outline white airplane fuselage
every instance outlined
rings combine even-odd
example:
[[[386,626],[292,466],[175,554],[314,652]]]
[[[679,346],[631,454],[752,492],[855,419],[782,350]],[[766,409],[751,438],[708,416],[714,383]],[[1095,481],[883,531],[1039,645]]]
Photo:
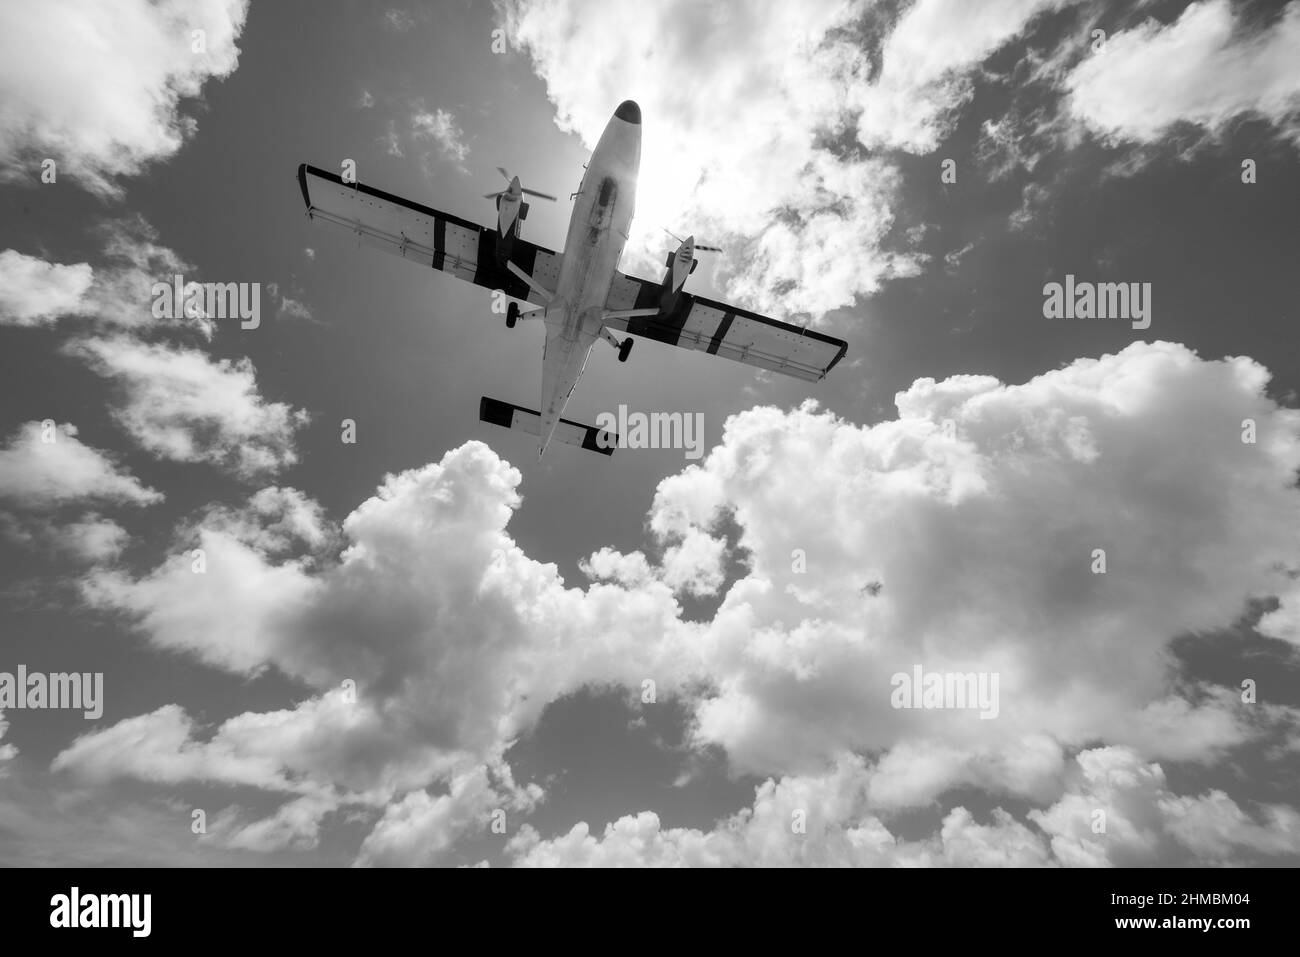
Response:
[[[573,391],[582,374],[591,349],[601,334],[607,300],[628,236],[634,210],[641,145],[640,111],[636,104],[628,100],[621,105],[607,125],[591,157],[573,207],[555,294],[545,313],[546,338],[539,414],[541,418],[539,456],[545,451]]]

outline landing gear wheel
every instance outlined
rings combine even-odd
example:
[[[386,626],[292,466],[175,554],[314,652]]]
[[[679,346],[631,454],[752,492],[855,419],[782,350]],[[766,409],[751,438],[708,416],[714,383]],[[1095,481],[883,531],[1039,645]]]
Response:
[[[514,328],[518,319],[519,311],[518,303],[513,302],[508,303],[506,318],[506,324],[508,328]]]
[[[619,347],[618,358],[619,362],[626,362],[633,345],[633,341],[630,337],[625,339]]]

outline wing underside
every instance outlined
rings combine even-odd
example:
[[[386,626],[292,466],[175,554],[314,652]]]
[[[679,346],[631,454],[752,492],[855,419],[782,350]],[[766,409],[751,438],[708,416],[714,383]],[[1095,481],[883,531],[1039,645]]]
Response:
[[[611,311],[656,308],[656,315],[608,320],[609,327],[672,345],[701,351],[809,381],[820,381],[843,356],[848,346],[844,341],[726,304],[682,292],[667,293],[663,285],[617,273],[606,306]]]
[[[297,175],[309,217],[351,235],[359,242],[535,305],[546,305],[546,299],[508,268],[511,263],[545,289],[557,289],[562,256],[512,234],[502,237],[498,231],[360,183],[345,183],[339,175],[303,163]],[[679,291],[667,292],[663,285],[616,273],[606,305],[608,311],[655,309],[654,315],[607,319],[608,327],[672,345],[701,351],[809,381],[819,381],[839,362],[848,347],[844,341],[732,306]]]
[[[304,164],[299,167],[298,179],[308,214],[314,221],[351,233],[357,241],[490,289],[500,289],[513,298],[544,305],[543,298],[507,268],[511,262],[547,289],[557,288],[562,256],[513,235],[501,236],[497,231],[359,183],[344,183],[339,175]]]

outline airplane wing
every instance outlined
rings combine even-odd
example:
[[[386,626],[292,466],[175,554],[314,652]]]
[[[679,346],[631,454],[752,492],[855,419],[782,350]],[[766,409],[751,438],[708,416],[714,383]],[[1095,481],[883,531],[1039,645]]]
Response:
[[[303,163],[298,170],[298,179],[309,218],[352,233],[358,241],[490,289],[500,289],[513,298],[544,305],[545,300],[507,267],[511,262],[546,288],[553,289],[557,286],[562,256],[512,235],[502,238],[498,231],[359,183],[344,183],[339,175]]]
[[[664,285],[618,273],[614,277],[606,307],[612,312],[657,308],[653,315],[606,319],[606,326],[676,346],[698,350],[809,381],[820,381],[844,355],[848,345],[842,340],[766,317],[734,306],[685,293],[667,291]]]

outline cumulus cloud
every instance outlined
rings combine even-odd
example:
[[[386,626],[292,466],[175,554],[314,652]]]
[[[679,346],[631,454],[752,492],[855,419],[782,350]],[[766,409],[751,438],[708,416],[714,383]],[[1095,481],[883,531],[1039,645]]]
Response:
[[[1022,34],[1035,16],[1069,5],[1074,0],[997,0],[972,4],[958,0],[919,0],[906,8],[881,44],[879,74],[869,82],[864,75],[849,89],[850,102],[861,111],[858,121],[858,138],[865,146],[901,149],[920,154],[933,152],[955,123],[959,112],[974,95],[972,71],[999,48]]]
[[[90,562],[105,562],[116,558],[126,546],[130,536],[124,528],[114,521],[91,513],[79,520],[54,529],[52,535],[56,549]]]
[[[875,292],[885,280],[918,272],[923,258],[892,236],[900,182],[897,164],[881,151],[934,152],[974,96],[975,78],[990,56],[1033,29],[1037,18],[1071,4],[1071,0],[1000,0],[975,4],[954,0],[917,0],[900,11],[849,0],[819,0],[794,6],[773,1],[731,7],[587,0],[507,0],[501,5],[513,42],[528,52],[555,105],[558,123],[593,147],[618,99],[635,98],[643,109],[642,163],[629,257],[644,274],[660,270],[663,256],[661,225],[721,242],[720,279],[727,294],[771,314],[810,313],[815,317]],[[664,75],[683,79],[664,85]]]
[[[692,527],[676,537],[670,533],[657,534],[657,538],[666,545],[661,562],[653,566],[641,551],[626,554],[604,547],[579,563],[582,572],[593,580],[612,581],[629,588],[638,588],[655,581],[665,583],[674,593],[684,593],[699,597],[716,594],[724,579],[723,561],[727,556],[726,541]]]
[[[892,223],[897,174],[889,162],[834,149],[830,142],[852,124],[845,77],[866,69],[864,52],[839,34],[861,12],[858,4],[832,0],[794,5],[771,1],[727,8],[685,2],[657,3],[557,2],[504,4],[511,41],[528,51],[554,102],[560,128],[577,132],[591,149],[621,98],[638,100],[644,120],[636,219],[629,254],[643,274],[657,273],[663,262],[661,225],[706,237],[729,249],[723,261],[728,293],[772,313],[823,313],[876,290],[884,279],[916,270],[911,257],[884,251],[880,246]],[[664,76],[680,77],[682,82],[663,83]]]
[[[305,795],[283,803],[271,816],[249,822],[239,807],[231,807],[221,812],[209,825],[204,839],[228,848],[266,853],[285,849],[308,850],[318,845],[322,820],[338,808],[338,802],[325,797]]]
[[[1072,785],[1059,801],[1044,811],[1031,811],[1028,816],[1049,835],[1053,854],[1066,866],[1146,866],[1169,859],[1170,852],[1193,856],[1198,863],[1230,863],[1234,855],[1252,851],[1274,856],[1300,853],[1300,813],[1281,805],[1263,808],[1264,823],[1257,823],[1220,790],[1193,797],[1177,797],[1169,792],[1164,772],[1158,765],[1143,763],[1132,751],[1121,748],[1101,748],[1079,754]]]
[[[325,723],[319,705],[306,704],[273,720],[311,733],[330,756],[306,748],[296,736],[281,746],[263,724],[274,716],[244,715],[206,743],[178,708],[143,717],[143,727],[117,727],[78,741],[60,760],[59,767],[98,782],[125,775],[161,782],[200,777],[282,790],[314,761],[316,782],[345,782],[354,789],[390,787],[407,808],[381,825],[365,857],[388,860],[391,829],[442,814],[404,793],[496,761],[514,736],[533,725],[547,703],[590,682],[638,683],[648,673],[671,683],[683,666],[672,635],[688,630],[669,587],[653,580],[634,591],[603,582],[584,591],[566,588],[553,566],[529,560],[503,531],[518,500],[519,473],[479,443],[470,443],[424,469],[394,475],[340,525],[347,546],[336,559],[319,553],[324,537],[318,509],[293,490],[263,490],[244,509],[213,508],[185,528],[173,556],[142,578],[102,569],[86,578],[85,593],[90,604],[127,615],[160,648],[184,651],[214,666],[249,674],[271,666],[318,688],[335,709],[347,681],[360,702],[351,706],[352,724]],[[506,768],[493,771],[496,791],[516,796]],[[193,574],[192,544],[204,549],[206,573]],[[256,734],[233,736],[242,727],[256,728]]]
[[[6,764],[18,755],[18,749],[14,745],[6,743],[7,744],[0,744],[0,777],[4,777],[7,772]],[[8,723],[4,718],[4,713],[0,710],[0,739],[4,739],[3,738],[8,729]]]
[[[1001,807],[994,809],[983,824],[964,806],[948,811],[934,835],[916,841],[896,837],[866,799],[875,772],[859,760],[843,759],[828,773],[770,779],[757,789],[753,804],[710,829],[664,828],[653,811],[625,816],[607,826],[597,838],[583,822],[555,839],[544,840],[527,824],[508,846],[516,866],[657,867],[688,866],[943,866],[947,867],[1140,866],[1160,861],[1204,864],[1241,862],[1246,854],[1275,858],[1300,852],[1300,813],[1281,804],[1264,807],[1256,821],[1220,790],[1193,797],[1176,797],[1169,792],[1163,770],[1120,747],[1086,750],[1070,765],[1067,788],[1047,810],[1030,812],[1023,822]]]
[[[0,450],[0,499],[13,506],[30,509],[47,509],[73,502],[96,502],[141,505],[162,501],[162,494],[141,484],[134,476],[119,467],[109,454],[84,444],[77,438],[78,429],[70,423],[57,427],[52,421],[42,422],[32,421],[20,426]]]
[[[425,790],[412,791],[404,799],[389,806],[384,815],[362,845],[357,862],[361,866],[429,866],[440,862],[457,841],[467,832],[477,827],[486,830],[490,813],[502,805],[502,798],[490,787],[486,768],[481,766],[452,778],[448,794],[433,797]]]
[[[535,720],[546,702],[587,682],[619,676],[631,683],[650,673],[679,674],[682,664],[671,664],[673,637],[683,626],[671,588],[655,580],[634,591],[602,582],[585,591],[565,587],[554,566],[529,560],[504,530],[519,499],[520,472],[475,441],[445,454],[442,462],[389,477],[379,491],[344,520],[339,530],[346,547],[336,559],[284,553],[309,551],[323,540],[318,511],[292,490],[264,490],[244,510],[213,509],[186,529],[175,555],[142,578],[102,574],[87,580],[94,602],[135,616],[151,639],[163,647],[187,649],[204,660],[247,674],[269,664],[324,689],[350,678],[368,693],[396,703],[418,698],[422,707],[408,718],[438,740],[485,755]],[[207,555],[207,574],[193,576],[188,551],[196,541]]]
[[[1041,866],[1050,862],[1044,837],[1000,808],[992,812],[990,824],[979,824],[963,806],[948,812],[935,836],[912,842],[897,837],[865,803],[865,786],[872,773],[860,760],[844,759],[827,773],[769,780],[757,788],[753,805],[722,821],[710,831],[684,828],[664,829],[653,811],[626,816],[608,825],[599,839],[591,834],[587,823],[576,824],[567,834],[545,841],[528,825],[507,846],[516,866],[654,867],[817,866],[821,867],[942,866]]]
[[[0,324],[31,326],[47,324],[61,316],[79,311],[94,274],[87,263],[65,265],[52,263],[8,249],[0,253]]]
[[[170,705],[79,737],[54,760],[52,768],[84,784],[100,784],[130,778],[170,785],[188,781],[256,788],[270,792],[358,802],[421,785],[449,766],[433,746],[416,748],[395,740],[382,715],[348,688],[338,687],[286,710],[236,715],[209,734],[178,705]]]
[[[1279,607],[1263,615],[1257,627],[1262,634],[1300,645],[1300,580],[1284,590],[1280,597]]]
[[[414,139],[431,141],[435,143],[444,157],[462,170],[470,152],[465,135],[452,112],[439,108],[431,113],[421,107],[412,112],[410,123],[412,135]]]
[[[120,196],[119,178],[136,174],[150,163],[173,156],[196,128],[196,121],[182,110],[182,100],[199,96],[206,81],[227,77],[237,68],[239,39],[248,10],[246,0],[119,0],[109,4],[83,0],[51,0],[36,17],[19,5],[6,4],[0,11],[0,145],[0,164],[9,180],[36,181],[41,160],[47,157],[57,161],[61,182],[67,179],[103,196]],[[195,52],[195,31],[202,31],[202,51]]]
[[[61,265],[7,250],[0,254],[0,322],[19,325],[50,324],[64,317],[92,318],[97,325],[108,325],[137,333],[192,330],[211,340],[216,326],[208,316],[185,317],[182,304],[174,304],[174,319],[157,318],[152,312],[154,284],[163,283],[171,293],[177,276],[181,276],[182,290],[188,291],[194,282],[193,267],[168,247],[160,244],[156,230],[137,214],[104,221],[94,229],[103,244],[103,261],[93,270],[89,264]]]
[[[138,618],[159,648],[188,651],[207,664],[241,673],[256,674],[263,669],[283,641],[276,626],[283,616],[301,612],[315,591],[299,560],[273,565],[228,529],[203,529],[146,578],[134,582],[119,572],[101,572],[90,577],[83,588],[90,604],[115,608]]]
[[[144,449],[161,458],[185,462],[209,462],[245,478],[276,472],[297,462],[295,435],[309,421],[306,411],[266,400],[258,392],[254,368],[248,359],[214,360],[198,348],[166,342],[194,333],[210,341],[216,328],[214,319],[204,314],[188,318],[176,303],[172,319],[155,317],[155,285],[166,287],[159,295],[173,296],[178,281],[185,294],[197,282],[191,265],[160,241],[155,228],[135,214],[103,222],[94,229],[103,244],[103,261],[96,265],[62,266],[9,251],[0,254],[0,321],[30,326],[66,317],[76,323],[63,351],[87,362],[93,370],[117,384],[121,401],[111,409],[115,419]],[[267,285],[278,315],[310,319],[310,310],[273,283]]]
[[[298,461],[294,445],[295,433],[308,422],[308,414],[285,403],[266,401],[259,392],[251,360],[215,360],[200,350],[120,337],[82,339],[69,343],[65,350],[85,360],[95,372],[116,382],[123,400],[113,408],[114,418],[143,449],[161,458],[181,462],[205,462],[226,468],[243,478],[276,472]]]
[[[312,317],[311,309],[300,299],[283,292],[279,283],[272,282],[266,284],[266,290],[276,308],[276,317],[281,318],[297,319],[311,321]],[[295,282],[291,291],[298,296],[303,295]],[[314,259],[314,251],[309,248],[305,251],[309,260]]]
[[[399,158],[403,156],[400,139],[397,132],[395,121],[390,121],[387,132],[384,136],[379,137],[377,140],[384,148],[386,154],[390,156]]]
[[[719,746],[734,769],[770,779],[749,809],[710,832],[663,830],[653,815],[625,818],[599,838],[580,828],[553,841],[520,834],[511,852],[523,863],[646,858],[669,863],[1114,863],[1170,853],[1217,859],[1264,853],[1265,837],[1293,827],[1286,809],[1246,809],[1211,794],[1188,801],[1170,791],[1155,760],[1214,763],[1244,744],[1294,732],[1298,715],[1283,707],[1246,708],[1228,689],[1173,681],[1167,649],[1173,637],[1232,626],[1256,598],[1287,593],[1300,560],[1291,530],[1300,514],[1300,414],[1267,397],[1268,371],[1244,357],[1206,362],[1181,345],[1140,343],[1009,386],[981,375],[918,381],[897,396],[899,418],[862,428],[809,405],[787,412],[759,407],[731,418],[710,456],[660,484],[648,521],[653,534],[699,554],[689,560],[600,549],[582,564],[592,583],[576,589],[519,550],[506,529],[519,500],[520,473],[476,441],[447,453],[439,463],[391,476],[335,530],[300,492],[271,488],[242,508],[212,508],[187,527],[173,557],[141,576],[100,571],[87,576],[86,595],[98,607],[127,615],[153,643],[242,674],[272,667],[314,688],[319,696],[287,712],[237,717],[208,742],[178,713],[156,714],[158,749],[114,728],[81,741],[59,760],[66,771],[173,781],[207,774],[301,796],[345,786],[348,800],[383,808],[362,862],[436,863],[506,787],[500,758],[551,702],[588,685],[636,688],[647,676],[688,710],[695,746]],[[894,708],[891,677],[919,665],[928,671],[997,674],[1001,696],[995,720],[962,710]],[[684,622],[673,592],[718,567],[712,538],[722,517],[735,524],[748,567],[707,623]],[[963,787],[1031,804],[1039,817],[981,816],[950,806],[937,833],[912,843],[891,834],[890,814],[933,805]],[[1109,843],[1098,847],[1080,813],[1105,797],[1116,805]],[[1213,818],[1220,843],[1195,844],[1195,822]],[[806,811],[808,843],[791,844],[791,813]],[[207,574],[191,573],[190,541],[205,548]],[[336,719],[349,680],[358,695],[346,723]],[[1240,442],[1240,421],[1257,421],[1257,443]],[[270,834],[306,832],[266,819]],[[1117,774],[1141,785],[1112,793]],[[1106,550],[1106,573],[1096,574],[1097,548]],[[136,740],[132,757],[112,743]]]
[[[258,491],[240,508],[217,506],[209,508],[199,523],[199,528],[217,532],[268,555],[283,554],[300,544],[309,549],[319,549],[330,537],[323,510],[319,504],[297,489],[272,486]]]
[[[1300,3],[1290,2],[1273,24],[1254,31],[1238,20],[1228,0],[1208,0],[1190,5],[1174,22],[1164,26],[1153,19],[1109,37],[1100,53],[1082,60],[1065,80],[1072,116],[1111,141],[1150,143],[1164,137],[1176,123],[1192,123],[1213,136],[1239,115],[1260,116],[1273,124],[1296,145],[1300,145],[1300,76],[1295,67],[1300,44]]]
[[[663,580],[676,591],[685,591],[696,596],[714,595],[724,581],[723,562],[726,556],[726,544],[724,539],[707,535],[697,528],[688,530],[682,540],[666,549],[662,562]]]
[[[1277,407],[1264,393],[1268,373],[1247,358],[1205,362],[1181,346],[1158,343],[1071,365],[1014,387],[986,377],[958,376],[941,383],[921,379],[897,397],[900,418],[864,430],[806,406],[792,414],[759,408],[735,417],[705,465],[662,482],[654,509],[667,524],[711,526],[708,515],[735,514],[753,569],[728,592],[700,648],[721,690],[697,708],[700,739],[719,744],[745,769],[796,771],[838,749],[869,750],[936,733],[955,748],[996,750],[1033,731],[1072,743],[1170,726],[1167,714],[1145,709],[1166,697],[1165,643],[1180,633],[1230,626],[1252,595],[1278,594],[1298,556],[1284,527],[1300,505],[1293,482],[1300,455],[1296,411]],[[997,721],[954,712],[898,710],[890,706],[890,676],[920,663],[930,670],[999,674],[1001,707]],[[1232,741],[1242,717],[1225,702],[1206,702],[1205,740]],[[1267,423],[1267,437],[1254,447],[1240,442],[1240,421],[1247,416]],[[802,548],[816,574],[799,575],[789,556]],[[1096,548],[1109,558],[1106,574],[1093,574]],[[879,595],[862,596],[863,582],[880,582]],[[818,503],[814,514],[790,506],[801,500]]]
[[[42,547],[62,558],[91,563],[104,563],[116,558],[126,546],[129,536],[126,529],[113,520],[104,518],[93,512],[88,512],[78,520],[62,524],[51,521],[46,517],[19,517],[0,513],[0,532],[6,539],[28,547]]]
[[[139,214],[110,219],[98,225],[95,231],[102,242],[104,262],[99,265],[83,313],[92,317],[97,326],[110,325],[138,335],[159,331],[170,332],[193,331],[210,341],[215,331],[215,320],[205,314],[190,316],[185,315],[185,298],[198,279],[191,264],[169,247],[161,243],[156,229]],[[171,300],[173,319],[158,318],[154,309],[156,284],[163,284]],[[181,277],[182,298],[176,302],[176,276]]]

